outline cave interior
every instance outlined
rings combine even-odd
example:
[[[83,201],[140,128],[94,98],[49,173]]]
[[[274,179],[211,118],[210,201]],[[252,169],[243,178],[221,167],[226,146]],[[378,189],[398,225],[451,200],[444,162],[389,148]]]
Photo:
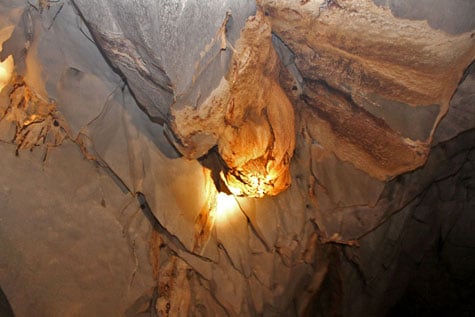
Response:
[[[1,0],[0,13],[0,316],[8,316],[475,316],[475,33],[475,2],[471,0],[100,0]]]

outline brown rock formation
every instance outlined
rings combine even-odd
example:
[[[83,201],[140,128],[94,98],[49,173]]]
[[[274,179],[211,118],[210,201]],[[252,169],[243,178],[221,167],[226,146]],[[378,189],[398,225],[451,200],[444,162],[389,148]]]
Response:
[[[235,47],[229,45],[227,49],[234,51],[229,72],[220,84],[198,108],[193,105],[172,112],[174,119],[172,129],[180,141],[179,149],[189,158],[196,158],[200,153],[194,151],[198,144],[209,142],[210,146],[217,144],[219,153],[226,164],[225,172],[223,176],[231,192],[239,196],[261,197],[265,194],[276,195],[291,185],[289,167],[295,144],[294,119],[293,107],[277,81],[280,69],[280,62],[271,42],[271,27],[268,20],[260,10],[256,15],[249,18]]]
[[[334,153],[343,161],[351,162],[359,169],[380,180],[389,179],[420,166],[425,163],[435,128],[448,109],[450,99],[467,65],[473,60],[475,53],[474,38],[468,33],[453,35],[432,28],[424,21],[403,20],[393,16],[389,10],[375,5],[372,1],[304,1],[265,1],[258,1],[271,20],[273,31],[288,47],[295,56],[294,62],[303,80],[301,93],[305,104],[309,105],[306,117],[313,137],[327,150]]]

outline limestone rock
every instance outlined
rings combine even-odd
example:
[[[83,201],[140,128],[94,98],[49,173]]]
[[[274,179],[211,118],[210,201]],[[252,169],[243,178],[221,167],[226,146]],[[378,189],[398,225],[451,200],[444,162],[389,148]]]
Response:
[[[206,101],[196,110],[190,107],[172,112],[175,118],[174,130],[179,137],[184,147],[183,151],[187,152],[187,147],[195,148],[201,141],[200,137],[205,134],[216,141],[219,153],[226,164],[224,177],[230,190],[236,195],[261,197],[265,194],[276,195],[289,186],[290,182],[289,164],[294,151],[294,118],[292,106],[277,82],[279,71],[279,62],[271,41],[271,31],[269,23],[262,12],[258,12],[256,16],[249,18],[235,47],[231,63],[232,67],[227,75],[227,80],[223,80]],[[187,156],[197,156],[194,151]]]
[[[369,0],[235,1],[158,1],[14,0],[0,3],[0,63],[11,54],[17,83],[10,81],[0,93],[0,303],[0,313],[13,311],[16,316],[46,315],[109,316],[348,316],[411,315],[413,308],[428,314],[451,313],[463,314],[473,308],[473,231],[475,146],[473,111],[475,50],[472,1],[457,1]],[[424,307],[416,299],[421,298],[432,304]]]
[[[391,15],[389,11],[369,1],[258,1],[270,18],[274,32],[295,55],[294,62],[304,82],[303,101],[311,107],[308,116],[312,122],[313,138],[327,150],[336,154],[341,160],[350,162],[359,169],[380,180],[388,179],[421,166],[426,160],[432,136],[438,123],[449,108],[449,101],[465,69],[474,58],[475,50],[474,40],[469,32],[456,35],[450,35],[432,28],[424,22],[399,19]],[[417,118],[417,129],[409,122]]]

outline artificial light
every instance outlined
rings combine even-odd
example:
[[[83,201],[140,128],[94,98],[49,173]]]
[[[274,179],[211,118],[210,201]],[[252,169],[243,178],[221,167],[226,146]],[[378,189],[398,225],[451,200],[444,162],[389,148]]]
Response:
[[[229,220],[234,214],[238,212],[239,208],[239,206],[237,202],[235,197],[232,195],[228,195],[224,193],[221,192],[217,194],[216,199],[216,220],[218,221]]]
[[[5,86],[7,86],[10,81],[11,80],[14,66],[14,62],[13,57],[14,56],[10,55],[2,62],[0,62],[0,92],[2,91]]]

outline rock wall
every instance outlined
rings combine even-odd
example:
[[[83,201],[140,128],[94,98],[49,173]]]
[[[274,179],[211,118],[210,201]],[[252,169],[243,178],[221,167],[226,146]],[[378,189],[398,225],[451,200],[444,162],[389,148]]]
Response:
[[[14,60],[14,70],[0,85],[0,162],[0,286],[8,302],[0,296],[0,313],[30,316],[374,316],[444,312],[473,313],[474,257],[473,212],[474,208],[475,46],[474,6],[470,1],[440,1],[435,6],[409,0],[379,1],[334,0],[330,1],[209,1],[200,4],[190,1],[14,1],[0,4],[0,62]]]

